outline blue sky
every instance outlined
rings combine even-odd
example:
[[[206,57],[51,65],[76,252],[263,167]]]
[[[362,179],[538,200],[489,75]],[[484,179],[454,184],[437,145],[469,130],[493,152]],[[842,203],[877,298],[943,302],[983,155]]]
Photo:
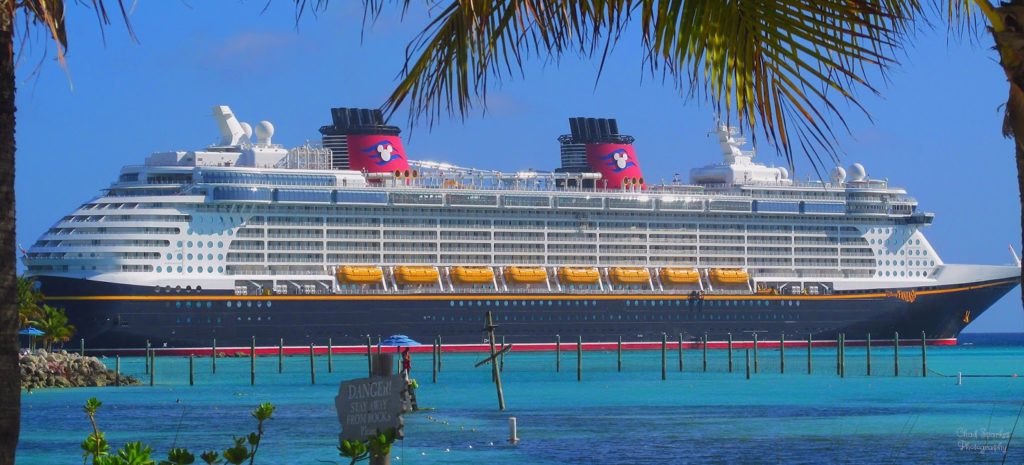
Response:
[[[140,43],[131,42],[119,21],[107,28],[105,46],[92,11],[77,4],[68,9],[69,48],[67,72],[59,67],[39,30],[24,46],[18,70],[17,156],[18,242],[27,247],[50,225],[113,181],[122,165],[139,163],[152,151],[199,148],[215,141],[218,135],[209,107],[227,103],[245,121],[271,120],[277,128],[275,141],[289,146],[320,138],[317,129],[328,122],[330,106],[376,107],[386,99],[403,64],[405,45],[424,23],[423,11],[412,11],[402,20],[397,10],[387,11],[360,40],[362,11],[355,2],[333,1],[329,10],[315,17],[307,14],[297,26],[290,1],[279,0],[262,13],[264,1],[206,2],[139,2],[131,16]],[[845,113],[852,133],[842,135],[843,165],[861,161],[870,175],[907,188],[924,210],[936,213],[936,223],[925,233],[946,263],[1010,263],[1009,243],[1020,249],[1020,211],[1011,143],[999,134],[1007,86],[986,37],[972,42],[949,36],[941,29],[919,33],[886,82],[878,81],[882,96],[860,93],[871,120],[852,107]],[[535,59],[529,62],[524,75],[491,88],[488,113],[475,112],[468,120],[444,119],[433,127],[406,128],[403,134],[410,157],[504,170],[555,168],[558,163],[557,136],[568,131],[568,116],[618,117],[620,131],[636,136],[636,150],[647,178],[653,182],[717,160],[719,147],[707,134],[715,118],[707,103],[681,97],[679,91],[644,74],[636,35],[626,36],[610,57],[600,82],[595,86],[597,63],[585,57],[568,56],[558,63]],[[970,331],[1024,331],[1019,288],[971,325]],[[765,162],[784,163],[772,147],[761,143],[759,158]],[[808,164],[798,159],[798,175],[812,174]],[[392,121],[405,129],[405,114],[400,112]]]

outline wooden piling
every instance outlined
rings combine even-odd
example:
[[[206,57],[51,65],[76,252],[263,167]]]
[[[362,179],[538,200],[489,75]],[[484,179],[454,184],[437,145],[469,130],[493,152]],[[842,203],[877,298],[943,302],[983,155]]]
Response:
[[[617,345],[617,371],[620,372],[622,371],[622,337],[619,335]]]
[[[505,353],[504,349],[506,346],[505,342],[505,338],[504,334],[501,338],[501,345],[502,351],[499,356],[499,371],[503,372],[504,366],[504,359]]]
[[[840,349],[839,351],[840,355],[840,361],[839,365],[840,369],[840,377],[845,378],[845,333],[840,333],[840,343],[839,345]]]
[[[728,335],[728,372],[731,373],[733,372],[733,338],[731,332]]]
[[[927,365],[926,342],[927,340],[925,331],[921,331],[921,351],[922,373],[922,377],[927,377]]]
[[[251,337],[250,356],[250,377],[251,385],[255,385],[255,376],[256,372],[255,365],[255,337],[253,336]]]
[[[748,381],[751,377],[750,351],[748,348],[746,351],[745,349],[746,369],[746,378]]]
[[[486,313],[487,326],[486,329],[488,333],[488,337],[490,353],[492,374],[496,387],[497,396],[499,405],[499,411],[505,411],[505,405],[499,369],[498,368],[498,360],[496,359],[495,344],[494,325],[491,310]]]
[[[283,361],[284,353],[283,338],[282,338],[280,339],[279,340],[278,356],[279,368],[279,373],[283,373]]]
[[[378,336],[377,341],[377,354],[381,354],[382,352],[382,340],[381,336]]]
[[[80,341],[80,355],[84,357],[85,355],[85,342],[84,338],[81,338]]]
[[[155,385],[155,373],[156,369],[155,364],[155,351],[150,350],[149,357],[149,383],[151,387]]]
[[[150,356],[151,344],[149,340],[146,341],[144,360],[145,358],[145,373],[148,374],[150,370]]]
[[[809,332],[807,340],[807,374],[811,375],[813,371],[812,368],[812,356],[813,336]]]
[[[706,372],[708,371],[708,360],[707,356],[708,354],[707,350],[708,336],[706,332],[702,339],[703,361],[703,371]]]
[[[211,359],[211,373],[216,374],[217,350],[216,338],[214,338],[212,342]]]
[[[895,331],[894,336],[894,376],[899,377],[899,333]]]
[[[333,373],[333,348],[332,339],[328,337],[327,359],[328,373]]]
[[[120,387],[120,359],[119,355],[115,355],[115,387]]]
[[[315,347],[312,342],[309,347],[309,357],[310,373],[311,385],[315,385],[316,378],[315,377]]]
[[[560,346],[560,335],[556,334],[556,351],[555,349],[556,357],[556,372],[560,372],[560,355],[561,351]]]
[[[194,386],[194,358],[193,354],[189,354],[189,384],[190,386]]]
[[[757,333],[753,333],[753,371],[755,374],[759,372],[759,368],[758,345],[758,340]]]
[[[438,356],[437,354],[437,371],[440,373],[442,370],[443,348],[442,338],[439,334],[437,337]]]
[[[372,376],[373,370],[372,344],[371,336],[367,335],[366,352],[368,364],[368,370],[369,376]]]
[[[681,333],[679,334],[678,355],[678,364],[679,372],[683,372],[684,370],[683,342],[683,334]]]
[[[835,341],[836,342],[835,347],[836,351],[835,362],[835,367],[837,376],[841,375],[840,364],[841,349],[840,348],[840,335],[837,333]]]
[[[437,360],[438,362],[437,354],[438,350],[437,343],[437,339],[436,336],[432,344],[432,382],[436,384],[437,382]]]
[[[661,349],[661,378],[663,381],[667,379],[667,334],[663,333]]]
[[[578,381],[582,381],[582,336],[580,335],[577,342],[577,377]]]
[[[779,341],[780,347],[780,374],[785,374],[785,334],[781,332]]]
[[[870,377],[872,373],[871,366],[871,334],[867,332],[866,339],[866,374]]]

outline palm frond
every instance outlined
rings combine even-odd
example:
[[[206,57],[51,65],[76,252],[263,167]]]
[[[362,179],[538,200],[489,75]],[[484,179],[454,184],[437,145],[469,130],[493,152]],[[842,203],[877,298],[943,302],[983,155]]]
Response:
[[[523,72],[526,59],[540,57],[556,61],[567,53],[580,53],[600,60],[599,70],[610,48],[627,34],[638,33],[646,51],[644,61],[652,76],[662,73],[685,95],[700,96],[709,101],[727,123],[734,121],[751,130],[757,127],[791,159],[795,147],[807,152],[816,169],[837,153],[833,126],[845,128],[844,106],[853,106],[866,114],[857,97],[860,92],[876,93],[869,76],[883,76],[923,8],[919,0],[608,0],[586,1],[550,0],[454,0],[441,3],[437,14],[407,47],[405,64],[395,89],[383,107],[390,113],[408,102],[411,123],[432,123],[444,114],[464,117],[476,105],[485,105],[489,84]],[[363,0],[371,18],[380,13],[386,3],[409,4],[408,0]]]

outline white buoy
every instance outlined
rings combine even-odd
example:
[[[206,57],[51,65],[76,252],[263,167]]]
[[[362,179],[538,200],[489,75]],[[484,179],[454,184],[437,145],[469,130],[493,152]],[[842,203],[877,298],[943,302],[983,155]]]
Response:
[[[519,439],[517,432],[517,421],[516,417],[509,417],[509,443],[514,445],[519,443]]]

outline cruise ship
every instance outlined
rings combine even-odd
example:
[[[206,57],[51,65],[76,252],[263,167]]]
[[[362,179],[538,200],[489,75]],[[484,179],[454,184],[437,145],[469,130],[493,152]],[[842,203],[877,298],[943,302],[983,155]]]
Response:
[[[786,169],[758,163],[737,130],[723,125],[715,129],[722,152],[713,164],[691,170],[689,182],[678,179],[656,183],[642,172],[632,137],[621,133],[614,118],[569,118],[570,133],[558,137],[561,163],[557,170],[507,173],[414,159],[402,144],[399,128],[386,124],[379,110],[333,108],[330,124],[320,128],[323,143],[288,149],[273,142],[274,126],[265,120],[253,126],[240,121],[226,105],[213,111],[220,142],[200,150],[153,153],[139,165],[125,166],[111,185],[60,220],[24,253],[22,260],[51,305],[63,307],[89,348],[113,350],[145,346],[177,348],[257,345],[265,347],[324,345],[359,347],[379,337],[401,333],[426,344],[438,336],[453,346],[484,347],[485,314],[491,312],[503,340],[528,347],[550,345],[557,335],[598,345],[621,339],[630,344],[660,343],[664,335],[686,344],[763,341],[834,343],[842,333],[847,341],[921,339],[933,344],[955,344],[958,333],[1020,282],[1020,262],[1006,266],[945,264],[923,234],[934,219],[903,189],[869,176],[862,164],[835,168],[824,181],[799,182]]]

